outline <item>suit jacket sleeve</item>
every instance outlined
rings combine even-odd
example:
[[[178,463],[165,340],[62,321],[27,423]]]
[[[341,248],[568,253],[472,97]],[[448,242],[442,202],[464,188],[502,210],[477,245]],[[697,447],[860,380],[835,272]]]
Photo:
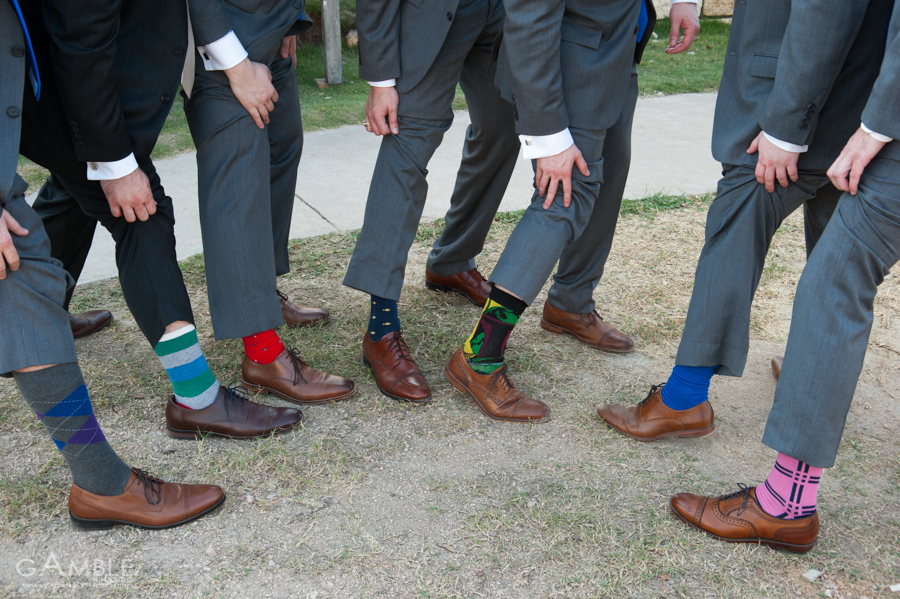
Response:
[[[115,71],[116,57],[116,37],[120,23],[119,16],[123,0],[42,0],[42,11],[47,32],[51,40],[50,50],[53,61],[53,73],[57,82],[62,106],[69,125],[77,160],[84,162],[92,161],[113,162],[124,158],[132,153],[132,145],[125,123]]]
[[[360,58],[359,77],[366,81],[383,81],[401,77],[400,40],[400,0],[357,0],[357,25],[359,36]],[[430,10],[426,5],[418,10]]]
[[[205,46],[222,38],[230,32],[233,28],[221,5],[220,0],[188,0],[192,28],[196,46],[200,47]]]
[[[565,8],[565,0],[505,0],[506,13],[502,51],[506,53],[512,82],[512,97],[518,113],[517,131],[521,134],[540,136],[555,134],[568,128],[569,121],[563,89],[560,55],[561,26]]]
[[[900,0],[894,4],[894,10],[889,32],[889,41],[879,75],[875,83],[862,116],[862,122],[873,131],[890,137],[896,140],[900,139],[900,13]]]
[[[774,88],[768,99],[760,120],[762,130],[780,140],[797,145],[808,145],[815,132],[819,113],[826,101],[860,28],[868,4],[868,0],[795,0],[791,6],[791,13],[780,51]]]

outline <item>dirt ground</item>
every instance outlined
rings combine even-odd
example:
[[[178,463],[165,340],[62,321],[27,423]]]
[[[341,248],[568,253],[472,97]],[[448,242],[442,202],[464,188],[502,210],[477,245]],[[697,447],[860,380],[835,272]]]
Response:
[[[759,442],[775,387],[768,360],[782,351],[789,329],[792,296],[804,262],[802,220],[795,214],[776,235],[754,308],[749,359],[743,378],[715,377],[710,391],[718,429],[707,438],[640,444],[609,430],[594,415],[599,403],[641,401],[652,384],[664,381],[673,363],[703,236],[704,204],[690,201],[679,209],[622,217],[605,277],[594,294],[600,314],[636,339],[638,352],[624,356],[606,355],[540,329],[538,321],[544,295],[525,313],[506,354],[517,386],[552,405],[553,421],[533,426],[492,422],[441,377],[442,365],[473,327],[479,311],[458,297],[436,294],[423,289],[425,256],[440,224],[424,224],[410,257],[400,311],[408,341],[434,392],[434,402],[416,409],[381,396],[361,361],[360,341],[367,317],[365,297],[339,284],[356,237],[339,234],[296,242],[292,249],[293,272],[279,284],[296,302],[329,307],[333,322],[314,329],[284,331],[283,335],[313,366],[354,378],[360,391],[349,401],[306,408],[304,429],[262,441],[174,441],[164,434],[163,411],[169,388],[162,369],[127,310],[115,280],[78,288],[73,309],[109,308],[116,318],[110,328],[77,343],[82,366],[105,435],[128,462],[175,481],[219,483],[229,498],[218,512],[184,527],[152,533],[123,527],[89,534],[70,527],[66,506],[69,478],[62,459],[8,380],[0,386],[0,533],[0,597],[298,597],[304,599],[372,597],[676,597],[739,596],[872,598],[898,596],[887,587],[900,582],[900,390],[900,289],[893,274],[881,287],[869,351],[835,468],[827,471],[818,497],[822,529],[816,549],[802,557],[758,547],[722,544],[680,523],[669,514],[668,498],[680,490],[716,494],[736,490],[736,483],[758,484],[768,472],[775,454]],[[208,315],[201,259],[183,264],[203,346],[215,373],[225,385],[239,377],[240,341],[214,343]],[[498,218],[478,266],[489,274],[516,219]],[[801,575],[813,568],[825,573],[812,582]],[[286,406],[274,396],[258,396],[261,401]]]

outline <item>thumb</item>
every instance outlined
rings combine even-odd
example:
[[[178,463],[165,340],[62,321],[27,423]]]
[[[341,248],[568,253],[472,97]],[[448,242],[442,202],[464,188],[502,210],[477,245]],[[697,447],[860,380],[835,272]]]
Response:
[[[576,158],[575,163],[582,175],[589,176],[590,174],[587,164],[580,152]]]
[[[397,135],[399,132],[399,127],[397,115],[397,108],[391,107],[388,112],[389,123],[392,134]]]
[[[14,234],[18,236],[23,236],[28,235],[29,231],[23,227],[6,211],[4,214],[4,219],[6,222],[9,232]]]
[[[747,151],[748,154],[753,154],[757,152],[758,151],[759,143],[759,139],[757,136],[751,143]]]
[[[670,47],[677,45],[679,40],[680,31],[681,27],[680,20],[674,18],[671,22],[669,43]]]

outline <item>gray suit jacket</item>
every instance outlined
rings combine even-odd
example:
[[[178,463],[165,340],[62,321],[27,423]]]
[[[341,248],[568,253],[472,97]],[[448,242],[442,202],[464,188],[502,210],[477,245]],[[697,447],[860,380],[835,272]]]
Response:
[[[448,34],[459,0],[357,0],[357,19],[360,53],[360,78],[367,81],[380,81],[397,78],[397,91],[402,93],[410,90],[420,82],[433,63]]]
[[[617,121],[628,96],[628,85],[636,55],[636,30],[642,0],[505,0],[506,12],[503,41],[498,58],[496,81],[502,96],[516,106],[517,131],[521,134],[546,135],[557,133],[570,126],[590,130],[605,130]]]
[[[900,161],[900,110],[900,0],[897,0],[894,5],[893,16],[889,26],[885,56],[880,72],[862,115],[862,122],[872,130],[891,137],[895,140],[883,148],[879,155]]]
[[[4,41],[3,50],[0,54],[0,106],[5,107],[5,111],[0,117],[0,213],[4,204],[15,196],[24,193],[27,187],[24,182],[16,173],[19,149],[19,140],[22,120],[21,115],[26,68],[26,60],[24,56],[25,45],[22,30],[15,13],[10,4],[4,1],[0,3],[0,40]],[[29,84],[26,91],[33,93]]]
[[[722,163],[756,165],[757,154],[747,155],[746,150],[761,129],[780,140],[799,145],[809,145],[809,151],[799,157],[799,168],[810,170],[828,169],[858,125],[865,101],[874,82],[883,53],[885,28],[891,4],[890,0],[744,0],[735,3],[733,21],[715,114],[712,147],[714,157]]]

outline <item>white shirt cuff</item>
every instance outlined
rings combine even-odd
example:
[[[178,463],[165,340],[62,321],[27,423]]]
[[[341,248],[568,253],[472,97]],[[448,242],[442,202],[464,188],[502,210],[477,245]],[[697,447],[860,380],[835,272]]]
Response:
[[[885,143],[893,142],[893,138],[887,136],[876,132],[867,127],[864,123],[861,123],[861,128],[867,133],[871,136],[877,141]]]
[[[794,153],[804,153],[808,151],[809,145],[798,145],[780,140],[764,132],[763,131],[764,136],[772,143],[783,150]]]
[[[111,162],[88,162],[87,167],[87,179],[94,181],[119,179],[128,175],[137,170],[138,164],[133,153],[130,153],[127,157],[117,161]]]
[[[396,78],[382,81],[372,81],[366,82],[372,87],[396,87]]]
[[[519,135],[523,151],[523,158],[529,160],[556,155],[564,151],[575,143],[568,128],[555,134],[541,136]]]
[[[207,45],[197,47],[204,64],[205,70],[210,71],[226,70],[235,66],[245,59],[248,55],[233,30],[221,38]]]

